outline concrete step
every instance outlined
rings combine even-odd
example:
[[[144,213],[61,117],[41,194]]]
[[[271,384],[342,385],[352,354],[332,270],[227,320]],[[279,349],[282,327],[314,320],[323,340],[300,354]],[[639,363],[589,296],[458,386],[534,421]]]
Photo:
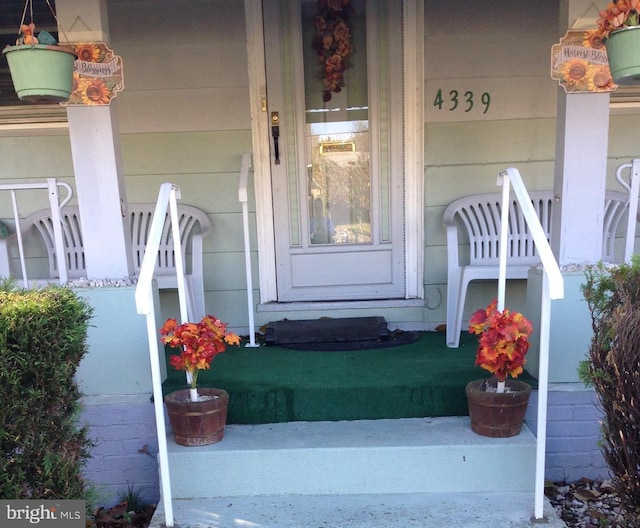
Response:
[[[543,518],[533,522],[534,494],[529,492],[432,493],[357,495],[303,495],[248,497],[229,497],[214,499],[183,499],[173,501],[174,528],[236,528],[241,527],[264,528],[486,528],[534,528],[542,526],[546,528],[566,528],[565,523],[559,518],[551,505],[545,501]],[[149,528],[164,528],[165,517],[162,503],[159,503]]]
[[[169,433],[168,442],[172,494],[175,499],[256,496],[384,494],[468,492],[533,492],[535,476],[535,437],[525,426],[519,436],[501,439],[479,436],[471,431],[468,417],[328,422],[296,422],[256,425],[227,425],[222,442],[200,447],[177,446]]]

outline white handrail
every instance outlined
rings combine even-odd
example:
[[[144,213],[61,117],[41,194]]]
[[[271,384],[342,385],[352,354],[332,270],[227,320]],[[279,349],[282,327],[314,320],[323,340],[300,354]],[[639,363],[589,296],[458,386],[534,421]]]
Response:
[[[242,157],[238,191],[239,201],[242,205],[244,240],[245,261],[246,273],[248,314],[249,322],[249,342],[244,346],[249,347],[260,347],[255,341],[255,329],[253,305],[253,288],[251,264],[250,244],[248,210],[248,173],[251,166],[251,157],[249,153],[245,153]]]
[[[625,236],[624,262],[630,263],[634,247],[637,222],[638,202],[639,198],[638,195],[640,188],[640,159],[633,159],[631,164],[622,164],[617,168],[615,177],[620,184],[626,189],[628,198],[628,211],[627,226]],[[630,169],[629,178],[630,182],[627,184],[623,178],[621,173],[626,169]]]
[[[179,187],[170,183],[163,183],[160,189],[146,247],[135,293],[137,313],[146,316],[153,390],[153,394],[157,433],[161,488],[166,527],[173,527],[174,521],[164,412],[158,336],[158,322],[156,318],[152,284],[159,247],[168,208],[170,217],[176,265],[181,322],[187,322],[187,295],[178,219],[177,200],[181,196]]]
[[[15,226],[23,282],[24,288],[29,288],[21,229],[16,191],[21,190],[48,189],[48,195],[54,234],[54,242],[56,250],[56,257],[57,265],[60,276],[60,283],[63,284],[68,281],[68,275],[61,226],[61,217],[60,212],[73,196],[73,191],[70,185],[63,182],[59,182],[54,178],[47,178],[45,183],[0,184],[0,191],[10,191],[11,195]],[[67,196],[59,203],[58,187],[64,187],[67,191]]]
[[[564,298],[564,281],[559,267],[532,204],[525,186],[518,170],[514,168],[509,168],[499,174],[498,185],[503,185],[502,220],[502,229],[500,243],[500,264],[506,263],[508,238],[509,185],[511,184],[532,236],[542,262],[543,270],[543,285],[540,320],[540,329],[537,424],[536,447],[535,501],[534,513],[535,519],[542,519],[544,506],[544,481],[546,450],[549,353],[550,313],[550,300]],[[500,266],[498,307],[504,310],[506,277],[505,269]]]

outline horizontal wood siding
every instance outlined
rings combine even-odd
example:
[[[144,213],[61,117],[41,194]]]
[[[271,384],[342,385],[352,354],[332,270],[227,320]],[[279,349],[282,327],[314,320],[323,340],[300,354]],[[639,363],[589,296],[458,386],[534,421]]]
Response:
[[[238,174],[242,153],[252,151],[244,3],[236,0],[180,0],[160,3],[154,0],[111,0],[108,4],[112,48],[124,60],[125,90],[116,97],[126,189],[129,202],[154,202],[159,186],[168,180],[181,186],[182,201],[200,207],[209,215],[214,229],[204,244],[206,302],[209,309],[238,327],[247,326],[244,255],[241,208],[237,196]],[[458,3],[454,15],[448,5],[436,0],[425,0],[425,277],[426,308],[380,309],[391,322],[412,323],[433,327],[445,320],[446,272],[446,242],[440,216],[449,202],[465,194],[496,191],[497,172],[509,166],[518,166],[529,189],[551,188],[554,180],[557,84],[549,75],[550,46],[558,41],[558,8],[556,0],[536,1],[525,21],[510,0],[495,0],[481,6],[469,0]],[[66,129],[45,129],[38,131],[0,130],[1,181],[29,181],[55,177],[74,185],[69,138]],[[619,188],[613,177],[617,166],[639,156],[637,133],[638,109],[611,110],[607,188]],[[31,274],[45,275],[47,267],[44,249],[33,236],[24,240]],[[259,303],[254,196],[250,178],[249,196],[255,300]],[[495,284],[473,284],[470,288],[467,313],[495,295]],[[44,193],[19,195],[22,215],[47,206]],[[508,292],[514,308],[524,308],[524,284],[511,284]],[[9,193],[0,193],[0,219],[12,225]],[[257,324],[297,315],[283,311],[257,314]],[[465,92],[473,92],[474,107],[465,112]],[[459,107],[451,110],[450,91],[458,91]],[[438,89],[444,95],[441,109],[435,104]],[[481,100],[484,93],[491,95],[487,109]],[[358,315],[341,310],[335,316]],[[304,318],[323,314],[305,311]]]
[[[482,5],[469,1],[458,4],[453,18],[448,5],[434,0],[427,0],[425,4],[425,221],[425,293],[428,300],[424,319],[430,326],[442,323],[446,319],[447,255],[445,232],[440,221],[446,204],[463,195],[495,191],[498,172],[510,166],[518,166],[529,189],[552,188],[554,173],[556,95],[558,86],[549,76],[550,47],[557,41],[558,3],[551,0],[537,2],[524,21],[508,0],[500,0]],[[472,282],[467,297],[467,312],[485,305],[497,295],[497,285],[494,281],[486,283]],[[523,310],[526,298],[525,281],[510,281],[507,297],[510,307]],[[452,90],[458,97],[457,107],[452,99]],[[488,104],[483,104],[482,96],[488,97]],[[471,98],[473,107],[466,101]]]
[[[152,201],[161,183],[169,181],[181,187],[181,201],[204,209],[212,222],[212,233],[204,240],[205,300],[208,311],[237,326],[247,326],[245,269],[241,206],[238,201],[238,179],[242,154],[252,150],[250,126],[246,36],[243,2],[224,0],[181,0],[169,2],[116,0],[108,4],[113,49],[124,58],[126,89],[118,98],[118,112],[128,201]],[[176,295],[163,293],[164,312],[176,311]],[[253,252],[254,273],[257,277],[257,255]],[[255,249],[255,227],[252,223],[251,231]],[[251,191],[251,209],[255,207]]]
[[[243,2],[226,0],[174,0],[167,2],[144,0],[133,2],[115,0],[108,3],[112,48],[124,59],[125,91],[118,96],[119,104],[120,129],[122,133],[208,130],[248,130],[250,126],[248,98],[249,90]]]

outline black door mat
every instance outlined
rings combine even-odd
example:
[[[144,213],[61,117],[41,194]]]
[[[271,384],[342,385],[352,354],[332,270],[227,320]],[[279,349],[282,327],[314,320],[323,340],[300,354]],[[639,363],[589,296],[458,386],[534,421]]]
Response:
[[[267,325],[265,339],[267,345],[292,346],[299,349],[302,345],[338,344],[343,345],[348,343],[367,342],[373,343],[386,340],[390,334],[384,317],[358,317],[356,318],[322,318],[310,320],[286,320],[271,322]]]

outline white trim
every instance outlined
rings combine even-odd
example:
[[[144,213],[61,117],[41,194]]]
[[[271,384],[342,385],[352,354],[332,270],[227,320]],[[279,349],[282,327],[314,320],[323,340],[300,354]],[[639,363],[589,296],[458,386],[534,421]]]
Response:
[[[275,253],[275,233],[273,219],[272,196],[270,171],[269,136],[269,121],[267,109],[263,27],[262,0],[245,0],[250,103],[255,195],[256,205],[256,221],[260,296],[261,302],[277,301]]]
[[[306,142],[305,113],[305,93],[304,62],[302,45],[304,41],[301,24],[302,16],[300,3],[294,1],[289,12],[289,33],[292,42],[300,42],[300,46],[292,45],[291,50],[291,61],[292,65],[291,84],[293,99],[293,108],[290,116],[294,143],[290,152],[286,140],[281,141],[280,156],[284,160],[285,166],[289,166],[288,161],[292,155],[295,160],[296,176],[290,180],[295,179],[297,183],[296,187],[291,186],[289,197],[289,212],[292,208],[298,210],[296,222],[292,222],[290,229],[289,236],[303,246],[302,233],[309,233],[310,212],[307,199],[302,198],[308,195],[307,168],[307,162],[311,163],[310,155],[307,154]],[[286,134],[286,125],[280,128]],[[297,203],[291,204],[294,195]],[[292,274],[289,266],[288,274]],[[294,235],[297,229],[298,236]]]
[[[280,303],[276,302],[257,305],[257,312],[310,311],[319,310],[362,309],[408,308],[422,308],[426,306],[426,301],[422,299],[388,299],[383,300],[338,301],[289,302]]]
[[[0,136],[9,135],[14,135],[14,131],[41,131],[45,133],[52,130],[57,131],[64,131],[68,130],[68,122],[66,108],[60,105],[24,105],[20,106],[12,106],[0,107]]]
[[[4,131],[25,130],[38,130],[61,129],[68,130],[69,127],[67,121],[63,122],[22,123],[18,123],[4,124],[0,125],[0,132]]]
[[[379,153],[381,128],[379,119],[380,83],[380,73],[369,66],[373,64],[379,64],[380,58],[378,43],[379,22],[377,17],[366,16],[366,30],[367,74],[369,137],[369,144],[370,204],[372,225],[371,230],[372,241],[376,244],[380,244],[382,232],[381,226],[383,206],[381,202],[381,194],[380,157]],[[366,0],[366,13],[374,13],[377,7],[372,0]],[[389,188],[387,194],[391,197],[391,167],[387,179]],[[392,207],[391,203],[387,203],[386,208]],[[387,135],[392,135],[393,131],[389,130]],[[394,159],[390,151],[389,158]],[[392,229],[389,225],[389,234]]]
[[[28,124],[38,124],[46,126],[53,123],[67,123],[67,118],[66,107],[59,105],[31,105],[26,104],[14,106],[4,106],[0,107],[0,124],[5,125]]]
[[[424,298],[423,276],[424,272],[424,102],[424,5],[423,0],[404,0],[404,33],[403,37],[404,85],[404,151],[405,173],[405,269],[406,285],[405,294],[407,298]]]

